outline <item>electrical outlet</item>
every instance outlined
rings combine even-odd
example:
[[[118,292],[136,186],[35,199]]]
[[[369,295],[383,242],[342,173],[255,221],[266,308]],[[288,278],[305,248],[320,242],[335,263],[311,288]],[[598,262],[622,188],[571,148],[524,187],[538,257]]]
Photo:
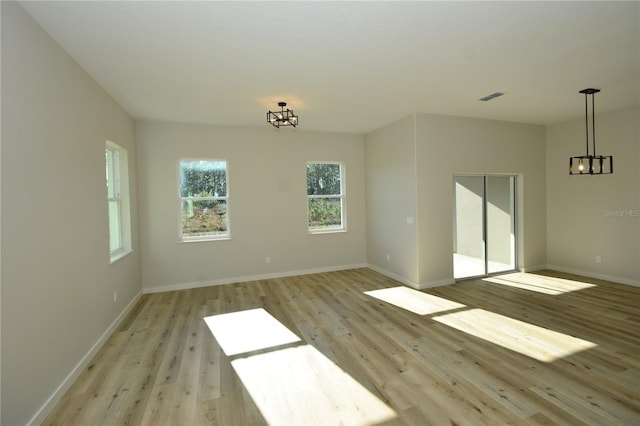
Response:
[[[265,259],[265,261],[268,265],[271,261],[271,259],[268,255]]]
[[[600,255],[597,255],[595,258],[595,262],[597,263],[601,263],[602,260]]]
[[[113,302],[116,303],[117,301],[117,292],[114,292],[113,295]]]
[[[386,255],[386,259],[389,263],[390,259],[390,254],[387,253]]]

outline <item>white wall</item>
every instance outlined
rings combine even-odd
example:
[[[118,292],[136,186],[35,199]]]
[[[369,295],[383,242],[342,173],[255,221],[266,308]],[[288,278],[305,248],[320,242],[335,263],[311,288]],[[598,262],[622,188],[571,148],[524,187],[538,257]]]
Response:
[[[430,114],[417,113],[382,128],[366,136],[367,226],[368,263],[374,268],[412,286],[421,288],[453,283],[453,176],[457,174],[513,174],[519,176],[521,197],[518,214],[521,222],[518,267],[526,269],[541,268],[546,264],[545,179],[545,129],[541,126]],[[415,224],[407,224],[407,217],[415,216]],[[391,260],[385,260],[388,252]]]
[[[152,122],[137,122],[137,133],[141,216],[145,218],[141,228],[143,288],[145,292],[237,281],[252,278],[365,265],[365,230],[363,137],[356,135],[306,132],[295,129],[248,128]],[[218,158],[228,160],[230,240],[189,243],[178,243],[179,212],[177,163],[182,158]],[[347,192],[347,232],[310,236],[307,231],[306,161],[341,161],[345,163]],[[270,264],[264,261],[270,256]]]
[[[484,180],[482,176],[456,176],[454,180],[455,182],[455,193],[452,200],[454,217],[453,224],[453,252],[455,253],[480,259],[484,259],[484,222],[483,218],[484,200]]]
[[[418,223],[419,265],[420,287],[426,287],[453,282],[453,175],[458,174],[511,174],[519,176],[521,189],[519,254],[518,267],[528,269],[542,268],[546,264],[545,180],[545,130],[543,126],[431,114],[417,114],[416,132],[417,138],[418,182]]]
[[[640,108],[632,108],[596,115],[596,153],[603,155],[613,155],[614,173],[610,175],[592,176],[570,176],[568,172],[568,157],[586,154],[584,118],[548,127],[547,134],[547,162],[548,176],[547,187],[548,263],[553,268],[584,275],[603,278],[640,286],[640,173],[638,167],[640,156]],[[596,263],[596,256],[600,256],[602,263]]]
[[[14,425],[43,420],[35,416],[118,316],[140,291],[137,227],[134,122],[31,18],[16,2],[2,2],[2,287],[2,425]],[[107,205],[105,183],[105,139],[111,140],[128,149],[133,201],[133,253],[112,265],[109,261]],[[118,303],[113,302],[113,293],[118,291]]]
[[[142,288],[148,291],[369,264],[411,285],[424,287],[452,282],[452,176],[459,173],[517,173],[521,178],[519,267],[530,269],[544,265],[638,285],[640,278],[640,224],[636,212],[640,207],[640,131],[640,108],[599,115],[597,124],[599,151],[615,155],[614,176],[570,177],[567,172],[567,157],[582,153],[583,121],[577,120],[547,128],[538,126],[417,113],[365,136],[306,132],[291,129],[239,128],[148,122],[137,124],[14,2],[2,2],[2,151],[1,271],[2,424],[13,425],[42,420],[41,415],[53,398]],[[231,241],[178,244],[177,160],[187,157],[224,158],[229,160]],[[305,161],[342,161],[346,164],[348,233],[309,235],[306,230]],[[108,139],[128,149],[132,204],[133,254],[109,265],[108,228],[104,174],[104,142]],[[140,212],[144,219],[138,240],[136,168],[139,172]]]
[[[416,173],[414,116],[412,115],[388,125],[366,136],[365,150],[366,166],[367,239],[367,262],[373,268],[397,279],[406,284],[416,287],[418,283],[417,252],[417,237],[416,224],[407,224],[407,217],[416,218]]]

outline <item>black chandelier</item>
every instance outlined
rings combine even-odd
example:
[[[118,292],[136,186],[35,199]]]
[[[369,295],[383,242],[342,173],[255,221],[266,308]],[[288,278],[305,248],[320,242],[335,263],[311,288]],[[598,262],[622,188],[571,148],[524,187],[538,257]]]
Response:
[[[595,107],[594,94],[600,92],[600,89],[587,88],[579,92],[585,94],[585,120],[586,142],[586,155],[580,156],[570,157],[569,169],[570,175],[588,175],[613,174],[613,156],[608,156],[596,155],[595,144]],[[589,131],[588,108],[588,103],[587,98],[591,94],[592,105],[591,109],[592,115],[592,154],[589,150]]]
[[[267,122],[277,128],[284,126],[291,126],[296,127],[298,124],[298,116],[294,114],[293,110],[287,109],[285,111],[286,102],[279,102],[278,105],[282,110],[273,112],[268,110],[267,115]]]

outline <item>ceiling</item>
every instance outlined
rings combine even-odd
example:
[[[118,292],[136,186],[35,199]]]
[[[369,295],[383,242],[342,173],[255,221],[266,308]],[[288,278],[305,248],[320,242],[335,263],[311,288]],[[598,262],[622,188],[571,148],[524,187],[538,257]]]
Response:
[[[578,91],[591,86],[602,90],[596,97],[597,113],[640,104],[640,2],[426,2],[313,2],[123,1],[117,2],[21,1],[24,8],[135,119],[142,119],[241,126],[266,126],[266,111],[277,109],[277,101],[285,101],[300,117],[300,129],[365,134],[416,111],[540,124],[551,124],[584,116],[584,98]],[[506,94],[487,103],[478,100],[496,91]]]

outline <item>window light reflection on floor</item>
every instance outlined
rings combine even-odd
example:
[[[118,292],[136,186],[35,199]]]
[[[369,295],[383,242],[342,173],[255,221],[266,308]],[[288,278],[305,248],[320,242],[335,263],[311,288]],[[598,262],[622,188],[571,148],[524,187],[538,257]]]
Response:
[[[399,307],[419,315],[428,315],[437,313],[467,307],[465,305],[446,299],[403,286],[388,288],[364,292],[365,294]]]
[[[598,346],[594,343],[501,315],[480,309],[471,309],[437,316],[432,319],[436,321],[479,338],[538,360],[544,362],[549,362]]]
[[[262,308],[204,317],[204,320],[226,355],[230,356],[253,351],[270,348],[300,341],[301,339],[292,332],[275,318]]]
[[[396,418],[398,414],[316,349],[308,344],[232,360],[232,365],[268,424],[277,425],[320,425],[343,424],[374,425]]]
[[[597,286],[594,284],[578,281],[527,273],[515,273],[484,278],[482,280],[488,282],[537,292],[552,295],[557,295],[582,290]]]
[[[230,362],[241,381],[268,424],[277,425],[318,425],[341,424],[375,425],[397,418],[397,413],[315,348],[306,344],[284,347],[279,346],[302,341],[297,336],[263,308],[204,317],[204,320],[226,355],[239,355]],[[260,349],[269,349],[265,353],[249,354]]]

